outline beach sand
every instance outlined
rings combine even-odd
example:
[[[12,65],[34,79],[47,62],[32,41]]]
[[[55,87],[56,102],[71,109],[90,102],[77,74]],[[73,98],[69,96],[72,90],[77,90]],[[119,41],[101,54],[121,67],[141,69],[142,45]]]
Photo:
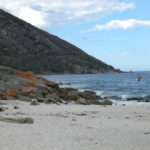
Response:
[[[8,111],[0,112],[0,117],[30,117],[34,119],[34,124],[22,124],[12,123],[0,121],[0,150],[150,150],[150,104],[141,104],[137,103],[131,104],[124,106],[120,104],[113,106],[109,106],[105,107],[92,105],[88,106],[76,105],[72,104],[68,105],[52,105],[42,104],[35,106],[31,106],[28,102],[12,101],[2,101],[8,105],[1,105],[4,107],[8,107]],[[14,109],[13,106],[18,106],[20,109]]]

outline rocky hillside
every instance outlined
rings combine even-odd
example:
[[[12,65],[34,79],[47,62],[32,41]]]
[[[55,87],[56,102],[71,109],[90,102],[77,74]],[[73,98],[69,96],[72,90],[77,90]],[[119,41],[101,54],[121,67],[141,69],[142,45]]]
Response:
[[[113,68],[113,67],[106,64],[101,61],[96,59],[82,51],[82,50],[71,44],[53,35],[39,29],[27,23],[8,13],[0,9],[0,65],[3,65],[26,71],[27,70],[33,71],[35,73],[97,73],[110,72],[114,72],[118,71]]]

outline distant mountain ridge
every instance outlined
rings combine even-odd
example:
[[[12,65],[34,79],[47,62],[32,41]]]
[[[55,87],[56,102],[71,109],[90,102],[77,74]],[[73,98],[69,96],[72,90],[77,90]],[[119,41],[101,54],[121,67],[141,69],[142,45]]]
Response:
[[[108,65],[101,61],[87,54],[83,51],[77,47],[55,36],[37,28],[14,16],[0,9],[0,65],[8,66],[17,69],[25,71],[29,70],[39,74],[46,73],[54,73],[58,74],[65,73],[73,73],[77,74],[82,73],[99,73],[114,72],[118,72],[118,70],[114,69],[112,66]]]

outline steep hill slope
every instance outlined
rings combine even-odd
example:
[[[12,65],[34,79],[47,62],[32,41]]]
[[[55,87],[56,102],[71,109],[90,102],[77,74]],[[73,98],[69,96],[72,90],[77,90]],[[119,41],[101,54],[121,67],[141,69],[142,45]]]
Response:
[[[94,57],[90,56],[77,47],[53,35],[39,29],[31,25],[12,15],[0,9],[0,65],[3,65],[26,71],[27,70],[33,71],[35,73],[93,73],[114,72],[118,71],[113,68],[113,67],[106,64],[101,61],[94,58]]]

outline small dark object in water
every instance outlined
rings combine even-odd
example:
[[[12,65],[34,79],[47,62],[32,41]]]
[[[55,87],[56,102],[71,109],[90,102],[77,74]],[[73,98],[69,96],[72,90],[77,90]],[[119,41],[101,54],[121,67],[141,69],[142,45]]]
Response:
[[[137,78],[138,83],[139,82],[143,80],[143,78],[144,77],[140,76],[138,77]]]

